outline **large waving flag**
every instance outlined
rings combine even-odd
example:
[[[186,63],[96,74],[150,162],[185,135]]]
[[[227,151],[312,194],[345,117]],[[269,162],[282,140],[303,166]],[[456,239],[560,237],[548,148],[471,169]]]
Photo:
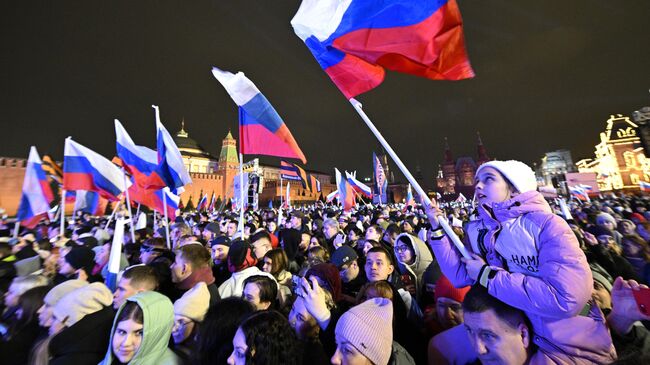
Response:
[[[291,22],[295,32],[305,43],[321,66],[348,99],[372,89],[383,82],[386,69],[436,80],[459,80],[473,77],[474,73],[469,62],[465,47],[461,15],[455,0],[403,0],[381,1],[353,0],[303,0],[298,11]]]
[[[339,170],[335,168],[338,196],[339,201],[343,207],[344,211],[350,211],[355,204],[355,193],[353,187],[351,186],[346,178],[342,178],[342,176]]]
[[[376,186],[375,187],[379,200],[379,202],[386,203],[387,181],[384,169],[377,155],[373,151],[373,170],[375,182]]]
[[[54,199],[52,191],[46,177],[46,175],[42,167],[42,162],[35,147],[31,146],[23,183],[21,199],[17,213],[17,220],[21,221],[22,225],[30,229],[35,227],[43,216],[50,210],[50,204]]]
[[[372,198],[372,191],[370,187],[356,179],[356,172],[353,173],[355,174],[351,174],[346,171],[346,177],[348,181],[349,185],[350,184],[354,191],[368,198]]]
[[[134,178],[134,182],[139,186],[155,190],[160,189],[167,185],[157,172],[158,164],[158,156],[157,152],[149,148],[135,144],[122,125],[116,118],[115,120],[116,144],[117,156],[121,159],[123,168]]]
[[[305,164],[306,158],[289,130],[279,115],[267,99],[252,82],[241,71],[236,74],[213,67],[212,72],[214,76],[224,87],[228,93],[239,107],[240,153],[274,156],[300,159]]]
[[[155,105],[151,106],[155,109],[157,136],[157,158],[158,162],[157,173],[174,194],[179,194],[184,190],[183,186],[193,183],[184,165],[180,152],[173,139],[160,120],[159,108]]]
[[[95,191],[105,198],[114,201],[120,200],[118,196],[132,185],[131,181],[127,181],[124,174],[120,168],[115,165],[109,160],[99,154],[76,142],[69,137],[65,140],[63,175],[63,188],[66,190],[82,190]]]

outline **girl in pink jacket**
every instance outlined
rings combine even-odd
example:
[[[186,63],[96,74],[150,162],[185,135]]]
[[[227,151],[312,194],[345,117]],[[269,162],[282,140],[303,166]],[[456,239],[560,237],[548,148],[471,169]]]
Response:
[[[524,311],[530,320],[534,331],[533,342],[539,349],[530,363],[568,363],[573,364],[610,363],[617,357],[602,312],[590,301],[593,285],[592,276],[585,256],[568,224],[554,213],[538,191],[534,172],[524,162],[512,161],[491,161],[480,166],[476,173],[475,197],[478,207],[479,219],[465,224],[465,245],[473,258],[465,260],[438,225],[436,216],[443,214],[436,205],[426,208],[432,227],[428,240],[443,272],[457,288],[478,283],[487,288],[490,294],[503,302]]]

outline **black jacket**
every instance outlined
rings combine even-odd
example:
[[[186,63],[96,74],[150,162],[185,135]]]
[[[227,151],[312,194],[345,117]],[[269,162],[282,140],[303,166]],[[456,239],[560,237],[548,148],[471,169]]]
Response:
[[[104,359],[109,345],[110,334],[115,313],[112,307],[109,306],[97,312],[87,315],[78,322],[53,337],[49,345],[49,353],[51,357],[49,365],[67,365],[71,364],[80,365],[95,365]]]

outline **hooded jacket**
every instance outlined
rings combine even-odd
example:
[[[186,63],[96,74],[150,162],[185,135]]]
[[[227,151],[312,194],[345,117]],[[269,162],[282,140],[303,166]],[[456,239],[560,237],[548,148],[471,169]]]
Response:
[[[147,291],[135,295],[127,299],[127,301],[136,302],[143,311],[143,336],[140,348],[128,364],[133,365],[145,365],[149,364],[164,365],[174,365],[179,363],[178,358],[168,346],[172,330],[174,318],[174,313],[173,306],[170,300],[162,294],[151,291]],[[110,334],[110,340],[108,349],[105,358],[100,364],[105,365],[110,365],[114,362],[114,357],[112,349],[112,342],[117,323],[117,319],[124,307],[123,304],[115,317]]]
[[[409,246],[413,249],[414,255],[413,263],[410,264],[400,261],[396,246],[397,248],[397,243],[394,249],[398,271],[403,275],[409,275],[414,283],[416,290],[416,300],[420,300],[421,296],[424,291],[424,283],[422,279],[425,272],[429,265],[434,261],[431,253],[424,242],[414,235],[406,233],[402,233],[396,237],[396,243],[400,241],[400,239],[404,238],[409,242]]]
[[[467,223],[465,227],[468,250],[484,258],[492,271],[486,285],[489,293],[498,299],[525,312],[531,322],[535,334],[533,341],[544,354],[558,363],[610,363],[617,357],[602,314],[596,305],[586,306],[591,296],[593,280],[586,258],[568,224],[561,218],[555,215],[540,193],[530,190],[506,201],[494,204],[491,210],[479,205],[479,220]],[[474,284],[461,261],[461,256],[446,236],[441,239],[429,241],[442,270],[456,288]]]

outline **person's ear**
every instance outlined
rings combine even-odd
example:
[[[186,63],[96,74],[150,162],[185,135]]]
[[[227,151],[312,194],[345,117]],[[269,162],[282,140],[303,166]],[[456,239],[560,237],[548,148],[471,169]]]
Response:
[[[391,264],[389,266],[389,275],[393,273],[394,271],[394,266],[395,265]]]
[[[527,325],[523,323],[519,324],[518,329],[520,333],[523,345],[527,350],[530,346],[530,341],[531,343],[530,335],[530,331]]]

